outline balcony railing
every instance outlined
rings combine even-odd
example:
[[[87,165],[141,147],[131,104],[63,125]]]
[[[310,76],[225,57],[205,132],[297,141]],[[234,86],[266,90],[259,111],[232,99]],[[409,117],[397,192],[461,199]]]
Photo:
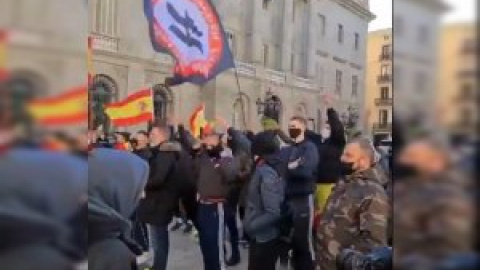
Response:
[[[375,101],[375,105],[379,106],[383,105],[384,106],[392,106],[393,104],[393,98],[376,98]]]
[[[311,79],[297,76],[292,76],[292,84],[297,87],[309,88],[313,88],[314,86],[314,84],[312,80]]]
[[[382,61],[388,61],[392,60],[392,58],[391,54],[382,54],[379,56],[379,60]]]
[[[380,83],[388,83],[392,81],[392,76],[389,74],[382,74],[384,75],[379,75],[377,79],[377,82]]]
[[[94,33],[92,36],[93,36],[93,48],[97,50],[101,50],[105,51],[116,52],[118,51],[118,45],[119,41],[118,38],[116,38],[99,34]]]
[[[256,69],[255,65],[243,62],[237,61],[235,61],[235,65],[238,72],[244,75],[253,76],[257,75],[256,74]]]
[[[376,132],[391,132],[392,130],[392,123],[374,123],[373,126],[373,131]]]
[[[286,75],[285,72],[269,69],[266,70],[268,78],[272,81],[280,83],[285,83],[286,79]]]

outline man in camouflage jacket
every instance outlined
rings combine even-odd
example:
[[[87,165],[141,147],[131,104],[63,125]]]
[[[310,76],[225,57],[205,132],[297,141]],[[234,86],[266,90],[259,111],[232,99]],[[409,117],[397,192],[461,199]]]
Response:
[[[336,270],[336,259],[343,249],[349,248],[366,253],[370,252],[373,248],[387,245],[387,221],[390,209],[388,197],[383,186],[386,182],[383,174],[373,168],[374,158],[374,150],[367,139],[357,139],[347,145],[341,157],[342,169],[342,178],[334,187],[325,207],[323,215],[316,233],[316,239],[317,265],[320,270]]]

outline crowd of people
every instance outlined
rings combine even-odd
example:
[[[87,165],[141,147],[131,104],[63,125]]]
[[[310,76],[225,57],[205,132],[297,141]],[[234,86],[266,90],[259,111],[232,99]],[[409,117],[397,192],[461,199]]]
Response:
[[[139,131],[132,135],[122,131],[110,136],[94,131],[79,133],[72,137],[62,133],[51,133],[34,143],[18,143],[11,129],[0,129],[0,175],[6,187],[1,190],[0,217],[2,218],[2,245],[0,245],[0,263],[22,267],[27,264],[44,265],[43,269],[74,269],[67,266],[69,262],[88,261],[88,270],[125,270],[140,269],[136,259],[144,253],[153,253],[153,270],[166,270],[170,253],[169,224],[183,223],[191,226],[188,230],[197,230],[204,270],[221,270],[248,260],[248,270],[275,270],[279,265],[283,270],[392,269],[391,255],[396,255],[395,269],[436,269],[442,260],[458,254],[468,254],[472,249],[473,216],[472,200],[476,197],[470,182],[455,172],[447,147],[438,141],[420,137],[403,144],[400,135],[392,151],[377,151],[371,140],[360,135],[348,138],[335,109],[327,109],[328,119],[318,134],[307,129],[307,121],[302,117],[291,117],[286,133],[275,124],[256,134],[230,127],[220,119],[217,129],[196,138],[183,126],[174,123],[154,125],[148,131]],[[30,187],[31,195],[22,192],[22,196],[14,196],[17,185]],[[248,258],[241,258],[241,241],[248,243]],[[35,262],[17,259],[27,256],[37,258]],[[466,257],[451,259],[461,265]],[[24,194],[35,199],[25,204]],[[74,155],[49,154],[53,152],[66,152]],[[57,232],[70,231],[69,237]],[[372,268],[373,261],[382,267]]]
[[[115,133],[113,141],[94,132],[90,134],[91,148],[97,149],[91,154],[104,151],[108,148],[135,154],[149,165],[149,176],[134,211],[125,216],[134,224],[131,235],[141,248],[132,250],[132,259],[152,248],[154,257],[152,270],[166,270],[169,252],[169,224],[179,219],[186,223],[190,221],[197,232],[205,270],[218,270],[239,264],[241,260],[240,241],[248,242],[248,269],[274,270],[278,264],[300,270],[316,269],[317,264],[321,269],[336,269],[336,258],[344,248],[354,248],[366,253],[376,247],[388,246],[387,225],[391,210],[387,192],[389,181],[386,172],[377,164],[379,159],[371,141],[360,136],[347,142],[344,128],[335,109],[328,109],[328,120],[319,134],[307,129],[307,121],[301,117],[293,117],[289,122],[287,135],[275,125],[260,133],[236,130],[219,119],[219,129],[195,139],[183,125],[153,125],[149,131],[139,131],[134,134],[123,132]],[[96,247],[91,248],[101,254],[105,254]],[[225,245],[229,242],[228,255]]]

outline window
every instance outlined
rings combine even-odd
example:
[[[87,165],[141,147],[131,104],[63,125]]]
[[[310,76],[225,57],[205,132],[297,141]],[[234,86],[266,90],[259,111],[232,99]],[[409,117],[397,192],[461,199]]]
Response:
[[[394,36],[395,36],[399,37],[404,35],[404,22],[403,17],[395,16],[394,21],[394,28],[393,26]]]
[[[295,56],[292,52],[290,62],[291,66],[290,64],[290,69],[292,72],[293,74],[295,61]]]
[[[296,10],[296,4],[295,2],[297,1],[292,1],[292,22],[295,22]]]
[[[336,70],[336,81],[335,90],[335,94],[340,95],[341,95],[342,91],[342,75],[343,77],[342,71],[338,70]]]
[[[422,72],[418,72],[415,76],[415,86],[418,93],[425,92],[427,87],[427,80],[426,75]]]
[[[325,74],[324,74],[325,72],[324,67],[319,63],[317,63],[316,68],[317,80],[319,84],[323,87]]]
[[[382,127],[383,126],[388,124],[388,110],[384,109],[380,109],[382,110],[379,110],[379,123]]]
[[[338,28],[337,39],[339,43],[343,43],[344,35],[344,31],[343,26],[342,24],[338,24]]]
[[[382,65],[381,68],[381,76],[388,76],[389,74],[389,65]]]
[[[155,122],[165,123],[169,114],[172,110],[173,101],[172,94],[171,90],[167,86],[160,84],[153,86],[153,92],[154,112]]]
[[[418,40],[419,44],[426,45],[428,44],[429,40],[429,29],[424,25],[423,25],[419,27],[418,32]]]
[[[360,38],[358,33],[355,33],[354,36],[354,46],[355,50],[358,50],[359,48]]]
[[[380,95],[381,99],[388,99],[389,97],[389,87],[381,87],[380,91]]]
[[[352,77],[352,90],[351,95],[355,97],[359,96],[358,95],[358,77],[359,76],[355,75],[353,76]]]
[[[319,22],[320,36],[324,37],[326,34],[326,17],[324,15],[320,14],[319,15]]]
[[[95,7],[95,11],[94,32],[113,37],[117,36],[116,35],[117,27],[116,28],[117,19],[116,0],[98,0]]]
[[[267,44],[264,44],[263,47],[263,63],[265,67],[268,67],[269,49],[269,48]]]
[[[382,52],[381,56],[382,60],[386,60],[390,59],[390,51],[391,45],[387,44],[389,45],[383,45],[382,48]]]
[[[226,34],[229,46],[231,50],[233,56],[237,55],[236,54],[236,45],[235,38],[234,34],[229,31],[226,31]]]
[[[466,99],[474,98],[473,91],[473,89],[472,84],[467,83],[463,83],[461,87],[461,98]]]
[[[266,10],[268,9],[268,5],[271,0],[263,0],[263,9]]]
[[[398,66],[394,66],[394,70],[393,74],[394,78],[393,77],[394,89],[396,91],[401,89],[402,85],[401,83],[403,78],[402,69]]]

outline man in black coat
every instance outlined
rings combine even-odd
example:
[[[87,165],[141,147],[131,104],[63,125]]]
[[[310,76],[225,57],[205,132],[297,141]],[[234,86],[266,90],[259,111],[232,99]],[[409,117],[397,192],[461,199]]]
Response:
[[[317,184],[316,187],[316,208],[318,212],[322,211],[324,206],[333,186],[337,182],[341,175],[341,165],[340,158],[343,152],[346,142],[344,126],[340,120],[337,112],[332,108],[327,109],[327,122],[323,127],[320,135],[315,136],[310,133],[306,136],[309,138],[314,138],[318,149],[319,159],[316,175]]]
[[[143,130],[140,131],[135,134],[135,137],[137,145],[133,151],[133,153],[145,160],[149,161],[152,155],[151,151],[148,144],[149,137],[147,132]]]
[[[179,157],[178,156],[182,149],[179,143],[169,141],[171,134],[170,129],[166,126],[154,126],[150,133],[150,143],[152,155],[149,161],[150,169],[150,175],[145,190],[146,194],[145,198],[141,201],[138,210],[138,216],[140,220],[150,225],[150,234],[154,251],[154,270],[166,270],[169,247],[168,224],[170,223],[179,200],[179,192],[182,179],[180,170],[177,170]]]

